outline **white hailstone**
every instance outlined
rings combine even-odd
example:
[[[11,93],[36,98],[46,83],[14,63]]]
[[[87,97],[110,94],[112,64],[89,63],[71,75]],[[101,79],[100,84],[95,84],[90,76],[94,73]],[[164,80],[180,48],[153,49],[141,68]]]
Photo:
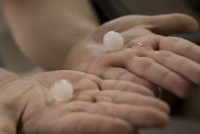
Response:
[[[58,100],[56,101],[64,102],[68,101],[72,98],[73,94],[73,88],[72,84],[68,81],[63,79],[56,81],[51,89],[51,93],[54,99]]]
[[[111,32],[108,32],[104,35],[103,40],[104,46],[108,49],[106,50],[113,51],[117,51],[122,49],[124,44],[124,39],[121,34],[113,31],[109,31]]]

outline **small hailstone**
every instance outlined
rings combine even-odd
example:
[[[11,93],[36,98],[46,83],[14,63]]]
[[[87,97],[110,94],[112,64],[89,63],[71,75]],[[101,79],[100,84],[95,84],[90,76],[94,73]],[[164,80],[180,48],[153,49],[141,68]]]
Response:
[[[121,34],[113,31],[109,31],[111,32],[108,32],[104,35],[103,40],[104,46],[108,49],[106,50],[113,51],[117,51],[122,49],[124,44],[124,39]]]
[[[73,94],[73,87],[72,85],[69,81],[62,79],[57,81],[56,81],[51,89],[51,93],[54,99],[56,99],[58,101],[63,102],[68,101],[72,98]]]

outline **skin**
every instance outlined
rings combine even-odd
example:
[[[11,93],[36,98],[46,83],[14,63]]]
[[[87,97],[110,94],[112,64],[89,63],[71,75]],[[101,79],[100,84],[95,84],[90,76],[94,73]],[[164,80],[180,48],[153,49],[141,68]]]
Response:
[[[178,14],[170,14],[172,15],[146,16],[126,16],[109,22],[99,27],[99,28],[86,38],[75,44],[66,55],[64,67],[66,68],[84,71],[98,76],[105,79],[113,79],[124,80],[140,84],[145,86],[156,92],[158,86],[168,90],[182,98],[189,97],[194,93],[196,85],[200,85],[200,61],[198,57],[200,56],[200,47],[193,43],[178,37],[162,36],[177,33],[193,32],[197,29],[197,24],[195,20],[189,16]],[[103,34],[111,30],[121,33],[125,40],[124,48],[120,51],[110,52],[105,49],[102,42]]]
[[[96,76],[80,72],[72,71],[60,71],[48,72],[26,77],[22,77],[0,68],[1,77],[0,86],[0,132],[2,134],[45,134],[43,133],[52,134],[62,134],[66,133],[75,134],[109,134],[113,133],[118,134],[137,134],[137,128],[160,127],[165,126],[168,121],[169,108],[167,104],[153,97],[153,93],[148,89],[142,86],[128,82],[115,80],[104,80]],[[66,79],[71,82],[74,88],[74,96],[69,102],[57,102],[51,95],[50,89],[55,81],[60,80],[61,79]]]
[[[122,17],[99,26],[98,21],[88,0],[59,0],[55,1],[43,0],[4,0],[2,3],[5,15],[17,43],[23,52],[34,62],[49,70],[66,69],[81,71],[96,75],[102,78],[127,81],[143,85],[151,89],[154,93],[158,94],[157,87],[162,87],[183,98],[191,96],[194,93],[196,85],[200,85],[200,68],[199,63],[200,47],[193,43],[181,38],[166,36],[177,33],[189,33],[197,31],[197,22],[192,18],[186,15],[180,14],[176,14],[152,16],[142,16],[132,15]],[[125,40],[124,48],[120,51],[112,52],[108,52],[104,49],[102,41],[103,35],[107,32],[112,30],[121,33]]]

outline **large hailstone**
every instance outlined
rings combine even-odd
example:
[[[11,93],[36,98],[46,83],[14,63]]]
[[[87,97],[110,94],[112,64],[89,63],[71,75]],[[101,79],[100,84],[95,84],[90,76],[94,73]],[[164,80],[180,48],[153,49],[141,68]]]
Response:
[[[112,51],[117,51],[122,49],[124,44],[124,39],[121,34],[113,31],[109,31],[111,32],[108,32],[104,35],[103,40],[104,46],[105,46],[107,50]]]
[[[68,101],[72,98],[73,94],[73,88],[72,84],[68,81],[63,79],[56,81],[51,89],[51,93],[54,99],[58,100],[56,101],[64,102]]]

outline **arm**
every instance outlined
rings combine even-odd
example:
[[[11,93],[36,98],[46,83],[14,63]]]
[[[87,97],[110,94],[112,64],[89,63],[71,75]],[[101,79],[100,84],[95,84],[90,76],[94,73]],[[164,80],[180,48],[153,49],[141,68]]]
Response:
[[[3,4],[4,12],[13,34],[19,46],[26,56],[30,58],[34,62],[42,66],[47,69],[53,70],[54,69],[59,69],[63,68],[63,61],[65,57],[66,53],[69,49],[77,40],[83,36],[85,36],[92,31],[99,25],[96,18],[92,11],[92,9],[88,0],[4,0]]]

